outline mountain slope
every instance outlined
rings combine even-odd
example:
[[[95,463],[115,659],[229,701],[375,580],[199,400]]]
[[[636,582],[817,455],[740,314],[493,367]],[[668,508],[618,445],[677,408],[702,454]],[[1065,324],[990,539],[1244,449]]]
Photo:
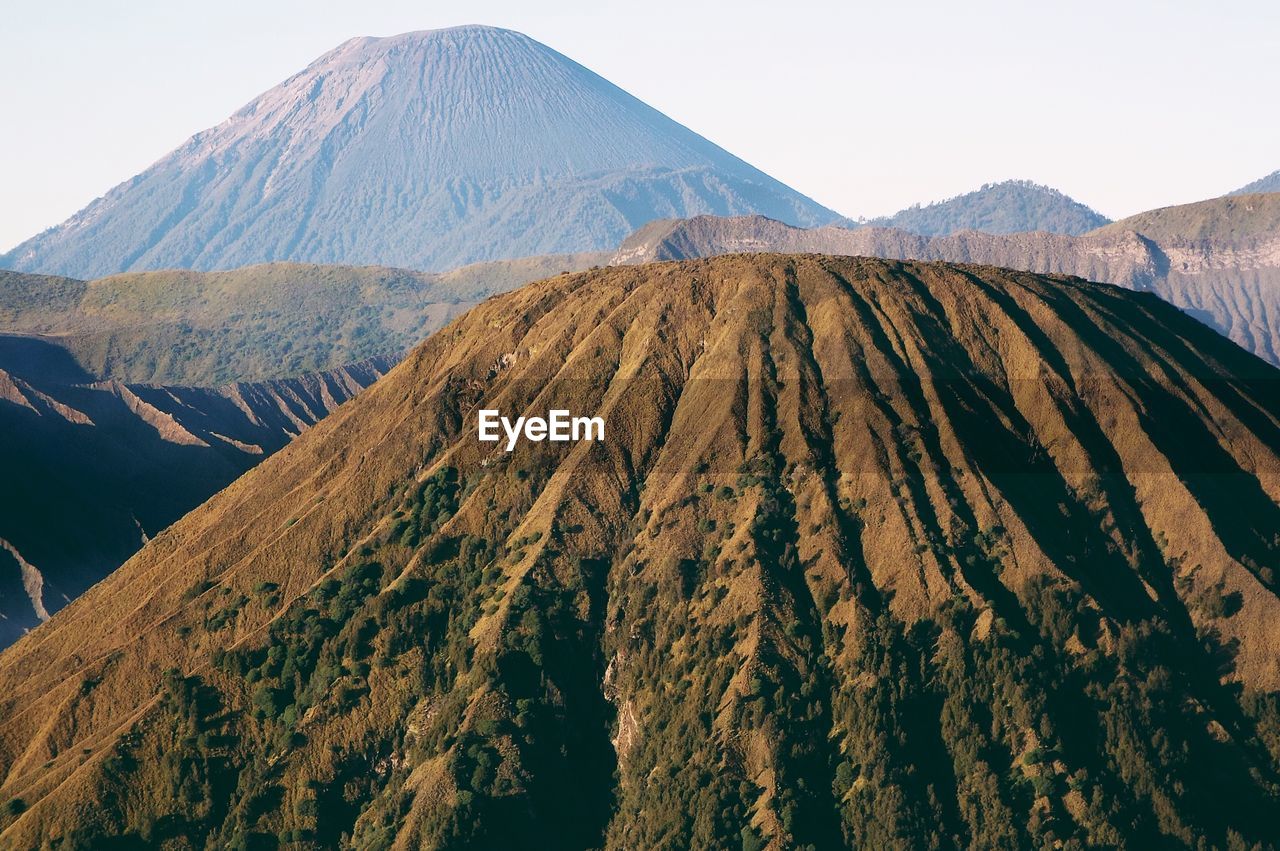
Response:
[[[430,339],[377,384],[148,544],[134,559],[0,657],[0,798],[8,800],[0,841],[15,847],[147,843],[169,847],[834,847],[986,847],[1274,843],[1280,730],[1274,530],[1280,526],[1280,414],[1274,370],[1149,294],[998,269],[806,256],[733,256],[561,276],[485,302]],[[605,441],[519,444],[511,454],[474,438],[479,406],[514,415],[558,408],[606,418]]]
[[[1163,245],[1189,245],[1197,243],[1214,243],[1243,249],[1280,239],[1280,194],[1234,195],[1188,204],[1154,209],[1123,219],[1100,229],[1101,233],[1127,231],[1137,232]]]
[[[874,227],[896,228],[927,236],[943,236],[961,231],[972,230],[998,234],[1041,231],[1074,235],[1085,233],[1110,222],[1107,218],[1053,188],[1022,180],[1010,180],[984,185],[978,190],[924,206],[917,205],[890,216],[870,220],[866,223]]]
[[[242,381],[261,381],[322,371],[373,358],[398,355],[482,298],[563,270],[585,268],[607,257],[590,253],[536,257],[476,264],[437,274],[386,268],[277,263],[211,273],[172,270],[123,274],[88,282],[44,276],[0,271],[0,330],[43,336],[70,352],[82,369],[98,378],[137,382],[209,386]]]
[[[1158,294],[1257,355],[1280,365],[1280,194],[1223,199],[1151,211],[1080,236],[1040,233],[992,234],[969,232],[942,237],[925,237],[895,229],[827,227],[801,230],[759,217],[718,218],[708,217],[652,223],[625,240],[610,262],[631,263],[710,256],[741,251],[798,251],[988,264],[1040,273],[1068,274]]]
[[[378,378],[414,344],[480,299],[562,269],[585,267],[605,259],[592,253],[480,263],[436,275],[383,268],[276,263],[215,273],[168,271],[124,274],[90,282],[0,270],[0,328],[24,333],[0,333],[0,467],[12,484],[0,497],[0,648],[7,645],[124,562],[151,537]]]
[[[351,39],[243,108],[224,123],[198,134],[147,170],[115,188],[60,225],[16,247],[1,264],[15,269],[93,278],[123,271],[176,267],[209,270],[280,260],[446,269],[474,261],[609,248],[649,219],[690,215],[760,213],[798,224],[822,224],[840,217],[781,184],[560,54],[518,33],[489,27],[470,26],[376,38]]]
[[[120,565],[156,534],[378,378],[391,364],[382,358],[331,371],[259,383],[242,383],[212,389],[99,382],[80,371],[63,350],[40,339],[0,335],[0,464],[10,485],[0,490],[0,647],[6,646]]]
[[[1280,192],[1280,170],[1276,171],[1228,194],[1233,195],[1237,195]]]

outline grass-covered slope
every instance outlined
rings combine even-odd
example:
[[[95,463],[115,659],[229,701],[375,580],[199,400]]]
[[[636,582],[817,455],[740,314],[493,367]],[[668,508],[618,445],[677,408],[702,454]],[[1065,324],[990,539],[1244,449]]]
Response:
[[[0,330],[41,335],[69,351],[84,370],[95,377],[135,382],[214,386],[231,382],[266,380],[332,369],[371,358],[397,356],[479,300],[549,274],[588,266],[600,258],[588,254],[547,256],[472,265],[436,275],[390,268],[275,263],[211,273],[177,270],[123,274],[88,282],[0,270]]]
[[[989,268],[804,256],[735,256],[563,275],[484,303],[425,342],[388,376],[150,543],[121,569],[0,657],[0,842],[13,847],[437,847],[638,848],[1243,846],[1276,843],[1278,716],[1276,530],[1280,525],[1278,372],[1149,294]],[[522,444],[510,455],[474,436],[480,406],[515,415],[561,407],[607,419],[603,443]]]
[[[1190,204],[1160,208],[1135,215],[1113,223],[1101,229],[1101,233],[1129,231],[1140,233],[1161,244],[1209,242],[1243,247],[1262,241],[1280,241],[1280,193],[1262,194],[1237,194]]]

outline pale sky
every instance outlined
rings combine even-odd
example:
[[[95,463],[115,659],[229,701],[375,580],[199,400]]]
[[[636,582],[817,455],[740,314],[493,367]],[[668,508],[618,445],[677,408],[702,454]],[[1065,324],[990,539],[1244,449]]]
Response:
[[[876,216],[1013,177],[1050,184],[1115,219],[1141,210],[1219,195],[1280,168],[1280,4],[1266,0],[1203,2],[985,2],[803,2],[737,3],[474,0],[453,3],[391,0],[224,0],[195,3],[166,0],[3,0],[0,20],[0,251],[58,222],[348,38],[479,22],[519,30],[555,48],[761,169],[846,216]]]

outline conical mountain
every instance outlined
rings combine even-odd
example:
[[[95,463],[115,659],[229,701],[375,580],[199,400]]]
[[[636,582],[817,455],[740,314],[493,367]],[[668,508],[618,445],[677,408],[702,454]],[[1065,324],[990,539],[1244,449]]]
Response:
[[[519,33],[482,25],[349,40],[213,128],[200,133],[141,174],[121,184],[64,223],[16,247],[3,264],[16,269],[90,277],[132,270],[167,268],[222,269],[271,260],[381,264],[436,271],[478,260],[611,248],[633,229],[653,219],[702,213],[759,213],[796,224],[825,223],[839,218],[566,57]]]
[[[484,302],[428,340],[382,380],[162,534],[106,580],[0,655],[0,843],[10,847],[262,847],[815,848],[1238,847],[1275,843],[1280,734],[1276,528],[1280,528],[1280,406],[1276,370],[1153,296],[1080,281],[983,267],[810,256],[736,256],[566,274]],[[497,444],[476,439],[480,409],[515,418],[560,409],[605,420],[604,440]]]

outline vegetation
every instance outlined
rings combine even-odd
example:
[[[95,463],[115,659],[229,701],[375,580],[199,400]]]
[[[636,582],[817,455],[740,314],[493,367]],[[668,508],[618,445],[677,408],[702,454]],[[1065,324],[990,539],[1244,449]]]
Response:
[[[925,206],[916,205],[889,216],[867,221],[873,226],[898,228],[926,236],[942,236],[966,230],[998,234],[1038,231],[1074,235],[1082,234],[1108,224],[1108,219],[1057,190],[1025,180],[1011,180],[1003,182],[986,184],[977,190]]]
[[[566,255],[477,264],[440,274],[375,267],[273,263],[220,272],[162,271],[120,274],[86,283],[63,278],[0,271],[0,325],[5,331],[54,335],[84,370],[95,377],[140,382],[207,386],[284,377],[325,370],[376,357],[397,356],[477,301],[534,279],[595,261],[593,256]]]
[[[1170,307],[1110,288],[993,270],[840,258],[736,256],[688,264],[594,271],[491,300],[410,357],[402,369],[177,525],[28,641],[1,655],[0,753],[7,761],[2,839],[18,847],[427,848],[1269,848],[1280,842],[1280,684],[1270,647],[1278,507],[1245,465],[1280,462],[1279,403],[1237,379],[1261,365]],[[574,446],[524,443],[508,454],[476,443],[468,411],[496,395],[520,411],[547,404],[606,410],[615,440]],[[1152,345],[1170,353],[1159,367],[1201,377],[1172,388],[1153,379]],[[556,352],[496,367],[510,351]],[[1046,379],[1009,378],[1033,363]]]

